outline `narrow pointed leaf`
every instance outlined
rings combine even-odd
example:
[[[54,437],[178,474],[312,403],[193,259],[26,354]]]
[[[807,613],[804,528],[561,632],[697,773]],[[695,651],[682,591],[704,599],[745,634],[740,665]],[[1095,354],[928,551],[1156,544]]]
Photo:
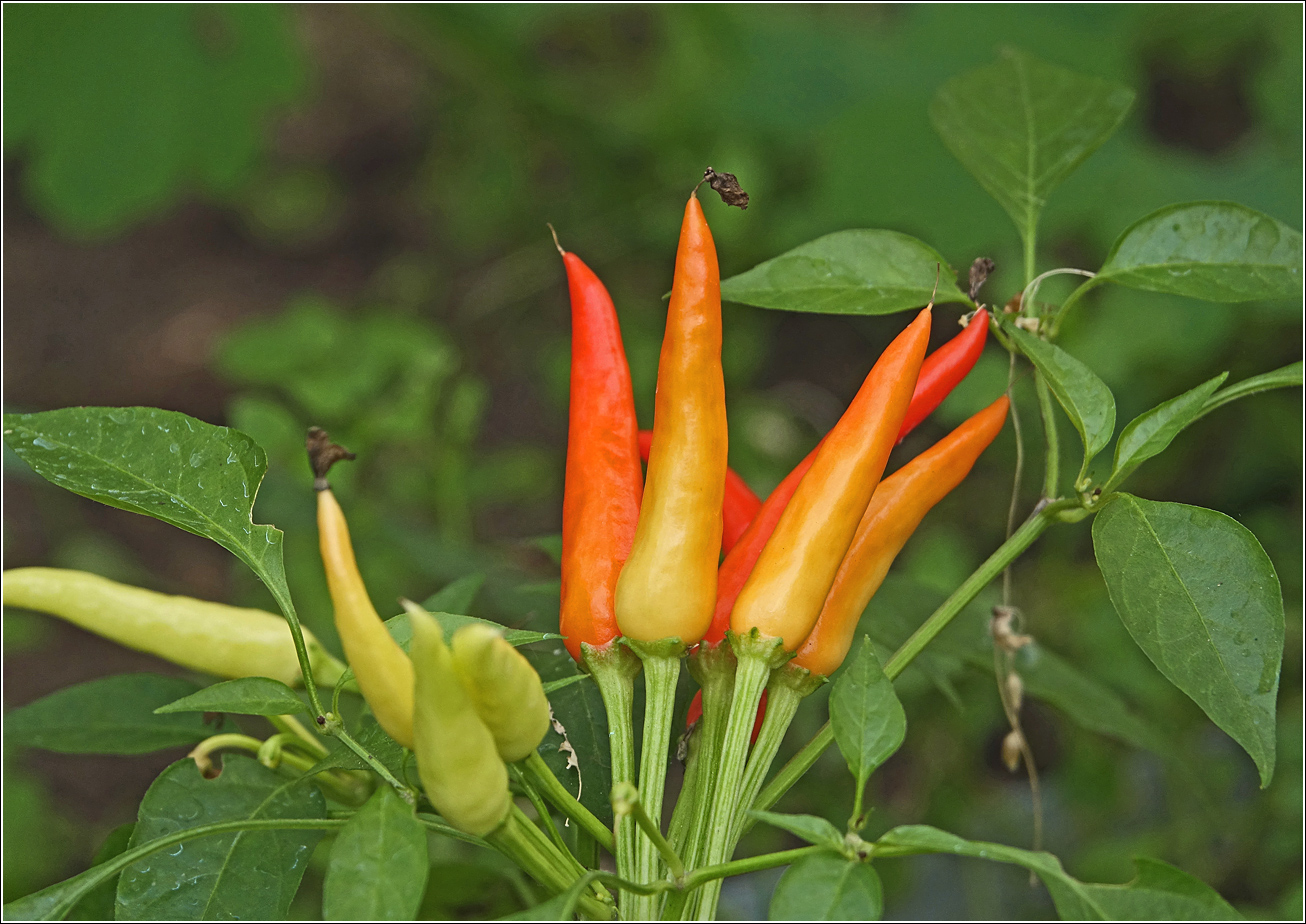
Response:
[[[1126,425],[1117,441],[1112,474],[1103,491],[1110,491],[1145,461],[1163,452],[1180,432],[1203,415],[1209,398],[1227,378],[1227,373],[1223,373],[1194,388],[1142,414]]]
[[[1085,447],[1085,465],[1109,444],[1115,425],[1115,401],[1110,389],[1084,364],[1060,348],[1018,328],[1010,327],[1006,330],[1021,351],[1038,369],[1079,433]]]
[[[249,677],[218,683],[156,709],[156,714],[191,712],[231,713],[249,715],[288,715],[309,711],[306,705],[286,684],[274,679],[263,677]]]
[[[904,739],[906,731],[905,714],[891,683],[884,674],[875,654],[869,637],[865,637],[855,657],[841,672],[832,689],[830,697],[830,719],[835,740],[860,788],[864,785],[874,770],[896,751]]]
[[[754,810],[749,812],[752,817],[764,823],[789,832],[813,845],[829,847],[834,850],[840,850],[844,845],[844,837],[832,823],[825,819],[817,816],[797,814],[785,814]]]

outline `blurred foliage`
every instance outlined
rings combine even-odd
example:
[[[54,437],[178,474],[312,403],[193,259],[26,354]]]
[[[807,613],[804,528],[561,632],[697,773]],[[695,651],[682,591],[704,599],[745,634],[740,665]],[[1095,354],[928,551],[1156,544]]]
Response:
[[[737,174],[753,200],[747,213],[707,204],[726,277],[816,237],[849,227],[888,228],[921,238],[958,267],[987,255],[999,264],[981,297],[1000,305],[1023,285],[1016,228],[933,133],[927,107],[940,84],[1009,47],[1135,88],[1139,97],[1123,128],[1053,195],[1041,219],[1038,268],[1099,265],[1116,234],[1148,211],[1180,200],[1232,199],[1296,226],[1301,216],[1301,10],[1293,5],[539,6],[435,5],[394,7],[21,7],[5,12],[6,154],[19,157],[26,200],[60,231],[77,236],[118,234],[196,194],[227,203],[241,233],[292,273],[302,256],[344,249],[368,269],[348,306],[310,294],[227,333],[213,366],[232,389],[226,422],[252,433],[272,458],[257,517],[286,529],[287,571],[304,620],[331,643],[329,609],[318,561],[303,430],[320,424],[360,458],[333,471],[373,597],[384,614],[400,593],[417,599],[473,570],[490,575],[473,611],[515,625],[556,625],[558,572],[546,553],[558,528],[567,401],[568,333],[565,282],[545,222],[605,280],[617,302],[643,424],[650,425],[657,358],[682,199],[707,164]],[[1257,534],[1280,573],[1288,614],[1277,778],[1261,793],[1250,761],[1154,669],[1130,639],[1108,602],[1085,527],[1055,529],[1015,567],[1015,596],[1038,643],[1113,692],[1163,734],[1175,761],[1078,728],[1063,713],[1031,701],[1025,723],[1042,774],[1046,843],[1080,879],[1125,881],[1135,852],[1159,857],[1203,878],[1248,915],[1301,918],[1301,395],[1265,395],[1212,415],[1139,470],[1129,489],[1145,497],[1203,504],[1236,517]],[[1028,783],[1002,768],[997,749],[1006,728],[990,672],[951,662],[903,676],[908,742],[871,780],[872,831],[924,821],[969,837],[1028,847],[1032,822]],[[764,494],[832,424],[901,319],[795,316],[727,304],[725,356],[733,466]],[[1115,390],[1121,422],[1227,368],[1233,381],[1300,358],[1300,304],[1219,305],[1103,286],[1071,314],[1060,342]],[[897,616],[916,621],[1002,540],[1016,449],[1010,427],[963,486],[927,519],[895,568],[913,587]],[[878,863],[891,914],[906,917],[1048,917],[1051,904],[1020,872],[953,857]],[[521,883],[480,854],[443,841],[425,911],[435,918],[495,914],[530,904]],[[1005,386],[1007,360],[992,347],[970,378],[901,449],[893,468],[990,400]],[[56,501],[58,556],[122,574],[148,569]],[[777,808],[843,819],[851,802],[851,777],[832,751]],[[66,828],[38,777],[6,777],[6,840]],[[358,123],[338,144],[268,140],[268,115],[296,100],[293,120]],[[7,881],[37,887],[66,873],[68,836],[49,851],[5,850]],[[727,884],[723,915],[761,916],[778,871]],[[825,721],[824,692],[803,704],[782,760]],[[1035,471],[1040,436],[1032,390],[1024,380],[1016,394]],[[797,845],[760,825],[742,846],[744,853]],[[234,570],[235,596],[256,603],[263,592]],[[936,343],[951,335],[956,308],[937,311]],[[6,620],[6,635],[40,645],[38,630]],[[316,914],[313,872],[295,908]],[[1049,279],[1041,298],[1059,302],[1069,284]],[[97,845],[99,828],[80,836],[85,859]],[[1033,503],[1038,478],[1027,475],[1022,504]]]

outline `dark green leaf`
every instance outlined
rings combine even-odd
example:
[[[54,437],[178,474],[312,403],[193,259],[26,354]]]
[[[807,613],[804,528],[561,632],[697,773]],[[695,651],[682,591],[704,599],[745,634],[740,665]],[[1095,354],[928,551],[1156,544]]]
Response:
[[[382,785],[343,828],[332,847],[323,888],[323,915],[326,920],[413,920],[420,906],[428,878],[429,862],[426,830],[415,818],[413,809],[402,800],[389,785]]]
[[[107,408],[79,407],[25,415],[4,415],[4,432],[6,443],[44,478],[72,492],[115,507],[156,518],[219,543],[245,562],[265,583],[288,617],[293,613],[283,567],[281,530],[252,522],[254,500],[267,468],[266,453],[246,435],[230,428],[214,426],[176,412],[152,408]]]
[[[905,714],[889,680],[885,676],[873,650],[869,637],[865,637],[851,663],[844,667],[835,681],[830,696],[830,719],[835,740],[860,788],[864,785],[874,770],[896,751],[904,739],[906,731]]]
[[[125,869],[118,883],[117,920],[279,918],[286,914],[321,832],[306,830],[248,831],[202,837],[143,859]],[[189,758],[173,764],[153,783],[143,799],[132,841],[133,848],[183,828],[234,820],[325,817],[325,802],[319,790],[304,779],[288,780],[249,757],[232,754],[224,756],[222,772],[215,780],[206,780]]]
[[[1109,443],[1115,426],[1115,401],[1110,389],[1084,364],[1058,347],[1018,328],[1007,327],[1008,334],[1044,377],[1049,387],[1070,418],[1085,445],[1085,459],[1082,471],[1086,470],[1088,462]]]
[[[1220,512],[1179,504],[1154,502],[1119,493],[1099,511],[1092,530],[1095,553],[1113,603],[1128,631],[1161,672],[1199,705],[1216,724],[1238,742],[1256,762],[1263,787],[1269,783],[1275,764],[1275,706],[1284,641],[1284,611],[1279,581],[1270,560],[1249,530]]]
[[[1094,282],[1108,281],[1134,288],[1183,295],[1216,302],[1237,302],[1261,299],[1300,299],[1302,292],[1303,243],[1301,233],[1264,214],[1231,202],[1195,202],[1166,207],[1139,220],[1117,239]]]
[[[868,864],[847,858],[837,853],[819,852],[803,858],[788,868],[777,884],[769,907],[769,921],[828,921],[843,920],[862,921],[879,920],[883,910],[883,889],[878,875]]]
[[[546,695],[574,684],[583,682],[592,679],[591,675],[587,674],[578,673],[573,675],[559,678],[554,680],[543,683],[542,687]]]
[[[1124,86],[1050,65],[1016,50],[1007,50],[999,63],[975,69],[950,80],[938,91],[929,109],[932,123],[952,153],[1011,216],[1025,241],[1032,240],[1043,208],[1050,193],[1117,129],[1133,102],[1134,93]]]
[[[30,921],[61,920],[78,902],[95,893],[99,886],[92,888],[90,892],[86,891],[90,880],[102,872],[96,866],[79,874],[3,906],[3,921]],[[112,919],[112,895],[108,917]],[[116,883],[117,876],[109,881]]]
[[[813,845],[829,847],[837,851],[842,849],[845,843],[843,836],[835,826],[827,820],[817,816],[797,814],[784,814],[753,810],[749,812],[752,817],[762,822],[789,832]]]
[[[1226,920],[1241,920],[1242,916],[1213,889],[1205,883],[1174,867],[1157,860],[1139,857],[1134,859],[1136,879],[1123,885],[1085,885],[1086,890],[1110,920],[1189,921]]]
[[[4,736],[6,747],[27,746],[66,753],[136,754],[195,743],[220,731],[220,723],[206,723],[200,714],[156,715],[155,710],[199,689],[190,681],[150,674],[126,674],[90,681],[57,692],[11,712],[5,717]]]
[[[800,246],[721,283],[721,295],[724,300],[780,310],[842,314],[885,314],[924,306],[930,299],[938,278],[938,303],[970,301],[955,285],[956,273],[939,254],[918,239],[894,231],[857,229],[833,233]]]
[[[1066,874],[1058,858],[1049,853],[1028,851],[995,843],[969,841],[939,829],[924,825],[910,825],[893,828],[877,841],[877,847],[892,847],[920,853],[947,853],[1023,866],[1038,875],[1050,892],[1059,915],[1066,920],[1099,920],[1106,917],[1081,883]]]
[[[1299,361],[1274,371],[1249,378],[1223,389],[1209,398],[1202,412],[1202,416],[1229,402],[1258,393],[1275,389],[1289,387],[1301,387],[1303,383],[1303,362]]]
[[[1117,440],[1112,474],[1103,491],[1110,491],[1145,461],[1161,453],[1183,429],[1202,416],[1208,400],[1227,377],[1227,373],[1223,373],[1192,389],[1138,416],[1125,427]]]
[[[280,681],[264,677],[248,677],[218,683],[156,709],[156,714],[195,712],[231,713],[249,715],[288,715],[309,710],[292,689]]]
[[[404,748],[392,739],[380,726],[370,712],[364,714],[354,735],[355,741],[393,773],[396,777],[400,777],[404,756]],[[371,769],[365,761],[346,746],[338,744],[327,756],[323,758],[308,771],[309,776],[327,769],[366,770]]]
[[[109,920],[113,918],[118,876],[113,876],[82,898],[68,915],[69,920]],[[120,855],[128,849],[135,822],[129,822],[117,827],[110,833],[92,859],[92,867],[98,866]]]
[[[482,572],[465,576],[453,581],[427,599],[422,605],[426,611],[436,613],[453,613],[468,614],[477,594],[485,582],[486,576]]]

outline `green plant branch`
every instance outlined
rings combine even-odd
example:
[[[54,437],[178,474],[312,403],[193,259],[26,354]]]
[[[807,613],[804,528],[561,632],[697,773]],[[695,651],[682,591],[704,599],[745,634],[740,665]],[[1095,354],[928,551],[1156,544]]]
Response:
[[[1049,387],[1041,373],[1035,371],[1035,384],[1045,437],[1046,450],[1045,463],[1045,476],[1042,498],[1049,500],[1058,497],[1058,483],[1060,463],[1059,458],[1059,436],[1055,411]]]
[[[492,845],[484,839],[467,833],[453,827],[441,819],[422,813],[417,813],[416,817],[419,823],[430,830],[468,844],[492,850]]]
[[[1070,294],[1053,317],[1048,333],[1050,339],[1055,339],[1059,334],[1061,326],[1071,306],[1102,281],[1101,277],[1084,272],[1084,275],[1093,275],[1083,283]]]
[[[348,734],[339,718],[334,715],[328,718],[326,727],[328,732],[338,738],[357,756],[361,759],[389,785],[411,806],[416,806],[416,797],[411,787],[401,782],[376,758]]]
[[[1063,513],[1078,507],[1078,502],[1071,498],[1048,504],[1034,514],[957,588],[953,593],[903,644],[885,665],[884,673],[891,680],[896,679],[918,654],[999,574],[1034,542]],[[766,810],[773,806],[811,767],[835,738],[828,720],[811,740],[783,767],[772,781],[758,796],[751,808],[755,810]]]
[[[680,881],[684,875],[684,865],[675,850],[662,834],[658,825],[649,815],[642,803],[639,791],[628,783],[621,783],[612,790],[613,814],[620,817],[632,816],[640,828],[654,845],[666,864],[674,881]],[[654,881],[656,876],[648,881]]]
[[[583,831],[607,851],[615,855],[616,848],[613,832],[577,800],[556,777],[538,752],[533,752],[521,763],[542,795],[558,809],[578,824]]]
[[[514,778],[533,806],[538,816],[540,826],[562,853],[571,854],[569,849],[553,821],[551,813],[547,804],[525,774],[517,765],[513,764],[508,766]]]
[[[329,755],[329,750],[322,741],[307,728],[294,715],[283,715],[279,716],[266,716],[268,720],[279,732],[293,734],[303,742],[321,759]]]
[[[257,574],[271,593],[289,624],[304,685],[313,713],[320,721],[326,714],[319,698],[300,622],[288,591],[278,586],[277,582],[269,580],[260,569],[255,569]]]

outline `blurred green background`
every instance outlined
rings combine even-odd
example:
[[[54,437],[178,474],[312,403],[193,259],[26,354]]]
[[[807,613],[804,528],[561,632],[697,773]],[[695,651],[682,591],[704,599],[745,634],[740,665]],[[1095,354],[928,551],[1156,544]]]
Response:
[[[998,262],[983,298],[1002,304],[1022,285],[1015,228],[932,133],[926,107],[940,83],[1014,45],[1055,64],[1129,84],[1139,96],[1125,127],[1055,193],[1044,215],[1038,267],[1097,267],[1119,230],[1158,206],[1193,199],[1233,199],[1300,228],[1302,204],[1302,17],[1298,5],[1030,6],[7,6],[4,17],[4,386],[7,411],[121,403],[164,406],[251,432],[273,459],[257,516],[286,530],[287,567],[300,612],[333,645],[302,434],[320,424],[361,457],[336,479],[374,600],[424,596],[471,571],[488,575],[473,612],[516,625],[557,624],[557,548],[565,445],[569,322],[564,277],[545,222],[607,282],[619,309],[642,422],[647,426],[683,198],[707,165],[735,173],[753,198],[747,213],[707,203],[725,277],[824,233],[851,227],[887,227],[923,238],[959,268],[984,255]],[[1302,917],[1301,395],[1266,394],[1206,418],[1133,478],[1135,494],[1221,509],[1256,532],[1280,573],[1288,615],[1276,781],[1260,792],[1250,760],[1152,667],[1118,622],[1093,561],[1086,523],[1054,530],[1016,568],[1015,599],[1038,642],[1119,694],[1154,731],[1150,750],[1082,729],[1054,707],[1028,701],[1025,721],[1042,774],[1047,844],[1080,879],[1126,881],[1136,853],[1165,859],[1206,880],[1248,915]],[[830,426],[903,319],[787,315],[727,304],[725,355],[733,466],[764,495]],[[1030,845],[1030,787],[1000,765],[1004,724],[991,672],[955,664],[903,677],[908,743],[872,780],[872,834],[897,823],[928,822],[971,838]],[[1082,305],[1060,341],[1115,390],[1121,421],[1225,369],[1233,381],[1301,358],[1301,304],[1216,305],[1104,286]],[[267,606],[254,579],[214,544],[58,491],[5,454],[4,566],[48,564],[89,570],[169,592]],[[175,753],[88,759],[33,751],[4,754],[4,900],[80,871]],[[916,620],[1001,542],[1015,449],[1009,427],[965,484],[924,522],[870,616]],[[934,856],[880,864],[892,918],[1048,917],[1052,906],[1017,870]],[[81,680],[129,670],[176,670],[40,616],[4,614],[6,709]],[[510,877],[494,859],[441,846],[425,910],[431,917],[483,917],[520,907]],[[993,345],[973,376],[889,463],[898,465],[1001,392],[1007,362]],[[779,808],[846,818],[851,780],[833,750]],[[762,917],[778,870],[728,882],[722,915]],[[825,719],[819,694],[799,713],[792,748]],[[788,835],[756,829],[743,851],[787,847]],[[937,312],[936,343],[954,333],[955,305]],[[1029,439],[1039,439],[1031,393],[1019,392]],[[295,908],[313,916],[320,869]]]

